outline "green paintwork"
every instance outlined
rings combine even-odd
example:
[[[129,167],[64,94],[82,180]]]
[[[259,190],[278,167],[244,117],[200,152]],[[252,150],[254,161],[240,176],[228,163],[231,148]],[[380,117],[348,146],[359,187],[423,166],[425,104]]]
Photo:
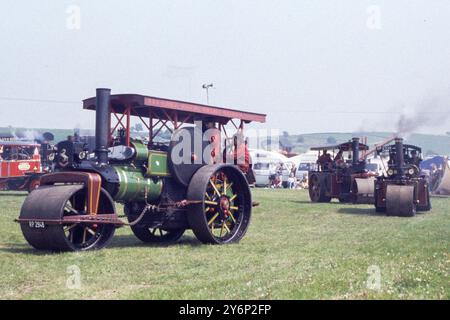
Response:
[[[163,181],[160,179],[149,178],[145,177],[140,168],[129,167],[125,166],[114,166],[119,178],[119,189],[113,199],[117,201],[126,201],[128,202],[133,201],[142,202],[146,201],[151,203],[158,199],[162,191]],[[147,199],[145,199],[145,195],[147,192]]]
[[[134,148],[136,152],[136,154],[134,158],[135,161],[139,162],[143,162],[147,161],[148,154],[148,150],[147,147],[142,141],[138,140],[133,140],[131,143]]]
[[[154,177],[165,177],[170,176],[170,173],[168,169],[167,159],[167,155],[168,156],[166,152],[156,151],[149,151],[148,163],[147,176]]]

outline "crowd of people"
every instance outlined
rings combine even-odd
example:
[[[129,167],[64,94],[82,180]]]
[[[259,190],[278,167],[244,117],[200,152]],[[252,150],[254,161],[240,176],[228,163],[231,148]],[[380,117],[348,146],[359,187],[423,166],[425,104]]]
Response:
[[[280,162],[276,167],[275,172],[271,174],[270,179],[270,188],[277,188],[300,189],[308,189],[308,174],[304,173],[301,178],[297,178],[297,167],[293,164],[287,164]],[[285,172],[288,172],[286,181],[284,181]]]

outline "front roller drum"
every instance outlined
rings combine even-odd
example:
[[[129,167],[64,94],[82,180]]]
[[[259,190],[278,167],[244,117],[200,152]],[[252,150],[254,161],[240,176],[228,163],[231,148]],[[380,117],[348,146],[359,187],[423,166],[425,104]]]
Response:
[[[19,219],[23,235],[29,244],[38,250],[59,251],[84,251],[102,248],[108,244],[114,234],[115,228],[115,224],[102,224],[78,223],[60,222],[66,217],[87,215],[86,210],[86,188],[82,185],[61,185],[57,186],[42,186],[30,193],[26,199],[22,207]],[[102,189],[101,191],[97,213],[99,217],[104,214],[115,214],[114,202],[106,190]]]
[[[375,200],[375,195],[374,197],[375,189],[375,177],[369,177],[367,178],[355,178],[353,185],[353,192],[355,196],[353,201],[358,204],[374,204]]]
[[[392,216],[411,217],[415,216],[416,212],[416,204],[414,200],[414,186],[404,185],[387,185],[386,194],[386,214]]]
[[[196,237],[203,243],[216,244],[224,244],[237,242],[241,240],[245,234],[250,223],[252,207],[252,202],[250,189],[246,179],[242,172],[236,166],[226,165],[207,165],[198,170],[193,177],[189,185],[187,195],[188,200],[192,202],[188,212],[188,221]]]

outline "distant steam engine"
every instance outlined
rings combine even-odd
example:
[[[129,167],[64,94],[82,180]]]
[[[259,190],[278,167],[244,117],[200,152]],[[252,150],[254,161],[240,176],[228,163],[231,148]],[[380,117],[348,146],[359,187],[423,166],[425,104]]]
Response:
[[[389,158],[387,174],[377,178],[375,185],[375,207],[377,212],[385,212],[390,215],[410,217],[415,215],[417,211],[429,211],[431,208],[430,196],[427,179],[420,173],[420,162],[422,161],[421,148],[411,145],[404,144],[402,138],[395,138],[395,144],[380,148],[379,152],[384,152],[389,153]]]

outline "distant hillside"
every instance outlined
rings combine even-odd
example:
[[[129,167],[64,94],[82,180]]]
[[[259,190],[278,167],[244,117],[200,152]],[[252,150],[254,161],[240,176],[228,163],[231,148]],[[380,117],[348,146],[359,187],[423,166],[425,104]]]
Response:
[[[15,135],[20,138],[25,138],[31,140],[35,137],[46,132],[51,132],[55,137],[55,142],[61,141],[67,139],[67,136],[75,134],[73,129],[55,129],[33,128],[20,128],[4,127],[0,127],[0,135],[5,134],[11,134]]]
[[[355,133],[320,133],[284,136],[283,139],[287,139],[292,144],[294,152],[301,153],[307,151],[312,146],[323,145],[329,143],[340,143],[348,141],[353,137],[368,137],[368,145],[372,145],[385,139],[392,136],[394,133],[384,132],[359,132]],[[444,155],[450,155],[450,136],[446,135],[413,134],[406,139],[408,143],[421,146],[425,155],[435,154]]]
[[[329,143],[340,143],[348,141],[353,137],[367,137],[370,146],[385,139],[392,136],[394,133],[384,132],[367,132],[339,133],[331,132],[329,133],[318,133],[294,135],[285,134],[282,139],[289,142],[293,147],[293,152],[302,153],[306,151],[312,146],[323,145]],[[407,142],[422,147],[423,151],[425,155],[435,154],[444,155],[450,155],[450,135],[439,135],[417,134],[413,134],[407,138]],[[66,139],[68,135],[73,135],[73,129],[68,129],[16,128],[0,127],[0,134],[4,134],[11,133],[31,135],[31,133],[37,133],[41,134],[45,132],[50,132],[54,134],[56,142]]]

